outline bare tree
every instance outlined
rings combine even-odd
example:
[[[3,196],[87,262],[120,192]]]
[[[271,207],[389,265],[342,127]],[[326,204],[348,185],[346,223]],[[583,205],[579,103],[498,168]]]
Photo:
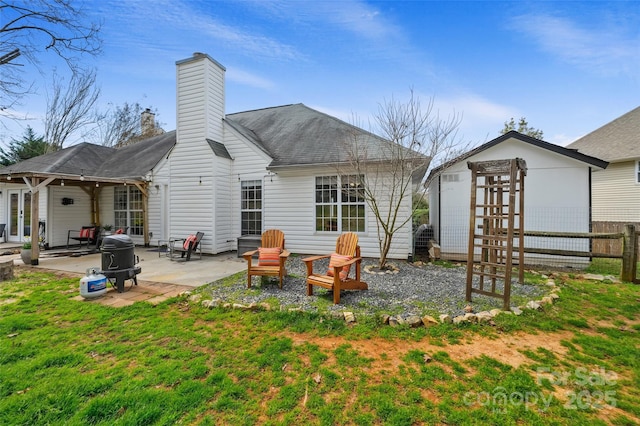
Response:
[[[143,109],[139,103],[130,104],[125,102],[122,106],[113,106],[105,112],[97,112],[95,120],[97,125],[94,131],[93,138],[96,143],[111,147],[117,147],[127,145],[148,137],[154,136],[164,132],[160,126],[160,122],[155,119],[156,113],[149,108]],[[147,119],[145,122],[143,118]]]
[[[70,79],[69,84],[65,86],[65,80],[58,77],[56,73],[53,74],[52,95],[47,101],[47,110],[45,120],[45,140],[54,148],[61,149],[70,136],[78,132],[94,121],[91,112],[93,107],[100,95],[100,90],[96,85],[96,70],[91,71],[74,73]]]
[[[0,75],[0,110],[6,109],[31,90],[32,84],[24,82],[21,69],[16,62],[18,56],[23,57],[33,65],[38,66],[40,56],[45,53],[52,52],[64,60],[72,71],[78,71],[78,55],[85,54],[96,55],[100,53],[102,41],[99,36],[100,25],[96,23],[86,23],[84,11],[70,0],[45,0],[11,1],[0,0],[0,64],[3,71]]]
[[[415,209],[420,203],[412,203],[413,196],[421,186],[423,176],[434,159],[444,159],[461,146],[461,142],[457,139],[457,130],[462,118],[456,113],[442,120],[438,113],[433,110],[433,99],[423,108],[420,101],[411,90],[410,97],[406,103],[401,103],[393,98],[380,105],[374,118],[378,133],[386,140],[372,152],[370,143],[364,143],[362,134],[354,133],[346,148],[350,161],[350,168],[360,176],[361,195],[375,216],[380,254],[378,267],[384,270],[395,233],[412,221],[412,215],[406,215],[407,209]]]

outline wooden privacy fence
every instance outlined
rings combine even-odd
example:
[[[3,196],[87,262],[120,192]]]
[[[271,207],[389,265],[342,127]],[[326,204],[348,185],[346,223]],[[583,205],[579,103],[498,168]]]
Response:
[[[591,232],[596,233],[623,233],[625,225],[633,223],[636,229],[636,233],[640,235],[640,222],[626,222],[598,221],[593,221],[591,227]],[[599,253],[618,254],[622,252],[622,239],[599,239],[593,241],[591,250]],[[639,257],[636,261],[640,261],[640,252]]]
[[[617,258],[622,259],[622,267],[620,277],[622,281],[633,282],[639,282],[636,278],[638,253],[638,236],[634,224],[625,224],[623,232],[599,233],[592,232],[588,233],[555,232],[535,231],[524,231],[523,235],[529,237],[562,238],[575,238],[595,240],[622,240],[622,249],[620,254],[612,253],[602,253],[591,251],[577,251],[556,249],[540,248],[530,248],[524,247],[523,252],[528,253],[566,256],[596,258]],[[518,231],[515,231],[515,235],[518,235]]]

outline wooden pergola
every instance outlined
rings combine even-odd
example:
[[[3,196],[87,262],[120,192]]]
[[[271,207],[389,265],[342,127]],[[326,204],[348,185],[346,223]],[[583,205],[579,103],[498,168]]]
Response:
[[[149,245],[148,219],[148,188],[149,182],[140,178],[115,178],[56,173],[36,172],[10,172],[0,173],[0,179],[7,182],[16,182],[23,181],[32,194],[31,203],[31,233],[33,242],[33,233],[39,229],[39,194],[42,189],[50,185],[65,185],[78,187],[90,197],[91,203],[91,223],[96,226],[101,225],[100,214],[99,196],[102,188],[112,186],[125,185],[135,185],[140,191],[143,197],[143,234],[145,247]],[[40,246],[36,243],[31,243],[31,265],[39,265]]]

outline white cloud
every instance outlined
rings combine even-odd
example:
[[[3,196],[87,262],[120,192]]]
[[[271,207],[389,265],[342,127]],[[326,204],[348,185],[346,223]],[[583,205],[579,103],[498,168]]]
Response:
[[[599,20],[598,25],[582,26],[570,19],[543,14],[529,14],[516,17],[511,22],[512,28],[529,36],[544,50],[566,62],[602,74],[636,74],[638,69],[638,46],[639,40],[637,29],[631,29],[629,34],[625,34],[625,26],[619,23],[608,25],[604,24],[605,20]]]
[[[109,13],[111,21],[119,21],[127,31],[123,33],[117,27],[111,42],[116,41],[122,47],[138,48],[153,50],[161,46],[169,49],[184,45],[186,40],[193,40],[192,44],[195,46],[219,44],[250,56],[279,60],[303,60],[304,56],[292,46],[267,36],[250,32],[224,23],[215,17],[215,3],[203,3],[205,10],[197,10],[192,2],[173,0],[169,1],[143,2],[133,0],[125,6],[114,5],[106,6],[101,13]],[[158,39],[160,30],[163,35]]]
[[[261,89],[269,90],[274,88],[275,84],[271,81],[261,77],[245,71],[235,68],[231,67],[227,69],[226,78],[231,81],[241,84]]]
[[[518,110],[512,107],[495,103],[489,100],[473,94],[463,94],[444,98],[436,98],[434,104],[434,110],[439,112],[441,118],[456,113],[461,115],[462,120],[460,126],[459,133],[466,135],[474,135],[473,138],[482,138],[478,142],[483,142],[497,137],[505,122],[511,117],[520,117],[521,115]]]
[[[328,1],[286,1],[266,2],[258,0],[250,3],[254,8],[258,8],[284,21],[291,21],[309,24],[332,24],[364,38],[373,39],[383,39],[398,36],[401,32],[401,28],[393,23],[377,8],[365,2],[354,0]]]

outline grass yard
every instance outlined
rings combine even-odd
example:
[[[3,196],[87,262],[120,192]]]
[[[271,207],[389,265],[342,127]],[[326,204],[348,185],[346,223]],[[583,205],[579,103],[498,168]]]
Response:
[[[555,278],[562,289],[560,301],[541,312],[526,311],[522,316],[502,315],[495,318],[495,325],[445,325],[414,329],[380,325],[379,319],[362,319],[354,326],[316,315],[296,312],[209,310],[177,298],[156,306],[142,302],[121,309],[71,300],[78,294],[78,280],[21,268],[15,280],[0,283],[0,425],[132,425],[161,424],[231,425],[344,424],[352,425],[477,424],[572,424],[632,425],[640,423],[640,285],[582,282],[565,275]]]

